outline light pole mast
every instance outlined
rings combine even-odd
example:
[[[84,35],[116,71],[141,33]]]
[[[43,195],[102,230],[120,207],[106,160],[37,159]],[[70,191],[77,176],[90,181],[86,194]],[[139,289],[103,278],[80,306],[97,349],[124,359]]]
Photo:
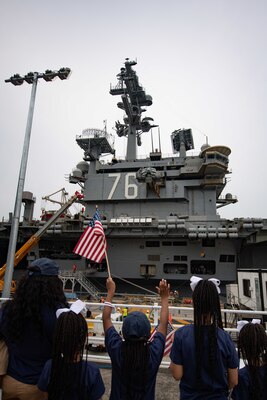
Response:
[[[12,220],[10,237],[7,257],[5,278],[4,279],[4,285],[2,295],[3,298],[9,298],[14,268],[14,264],[20,217],[23,192],[25,180],[27,164],[29,149],[33,116],[37,85],[38,79],[42,78],[48,82],[53,80],[57,76],[61,79],[67,79],[71,71],[69,68],[62,68],[58,71],[47,70],[45,73],[41,74],[37,72],[31,73],[33,72],[28,73],[25,77],[21,77],[17,74],[9,79],[5,80],[5,82],[10,82],[16,86],[23,84],[24,81],[32,85],[30,101],[23,149],[18,182],[14,210],[14,214]]]

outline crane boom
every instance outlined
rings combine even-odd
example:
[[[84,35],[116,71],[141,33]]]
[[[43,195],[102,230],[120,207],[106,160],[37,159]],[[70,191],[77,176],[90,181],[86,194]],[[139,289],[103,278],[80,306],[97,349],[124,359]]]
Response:
[[[74,192],[76,193],[64,204],[62,206],[36,233],[30,237],[26,243],[16,252],[14,260],[14,267],[16,267],[18,263],[22,260],[32,247],[38,243],[41,237],[54,222],[59,218],[61,214],[65,211],[78,199],[82,199],[84,196],[78,192]],[[0,279],[3,279],[6,269],[6,264],[4,264],[4,266],[0,268]],[[1,280],[0,282],[0,287],[1,285]]]

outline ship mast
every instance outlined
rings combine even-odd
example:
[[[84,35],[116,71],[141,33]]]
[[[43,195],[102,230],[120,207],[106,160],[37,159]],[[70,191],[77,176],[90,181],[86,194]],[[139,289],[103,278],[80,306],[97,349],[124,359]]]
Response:
[[[110,94],[115,95],[121,95],[121,101],[116,105],[125,112],[124,123],[116,122],[116,131],[118,136],[128,136],[126,159],[128,161],[132,161],[136,160],[137,145],[141,146],[141,135],[143,132],[147,132],[156,125],[150,125],[149,119],[145,118],[141,119],[142,113],[146,111],[143,107],[146,107],[152,105],[152,97],[146,94],[144,89],[139,83],[138,77],[132,67],[138,63],[135,61],[131,61],[127,58],[124,64],[126,66],[121,68],[120,72],[117,76],[119,83],[114,87],[110,87]]]

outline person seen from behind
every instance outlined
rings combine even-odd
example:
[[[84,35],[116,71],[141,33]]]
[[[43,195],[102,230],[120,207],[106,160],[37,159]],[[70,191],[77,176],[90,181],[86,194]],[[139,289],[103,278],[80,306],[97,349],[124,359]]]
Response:
[[[101,399],[105,389],[99,368],[95,365],[87,361],[87,352],[84,356],[84,348],[88,349],[88,330],[86,321],[84,317],[81,313],[85,306],[81,300],[77,300],[68,310],[67,308],[57,310],[57,322],[55,332],[53,348],[52,359],[46,362],[38,382],[38,387],[41,391],[46,393],[45,397],[49,400],[96,400]]]
[[[151,330],[150,322],[144,313],[136,311],[129,313],[127,317],[123,320],[122,329],[123,339],[119,334],[113,325],[111,319],[112,301],[116,288],[115,283],[112,278],[107,278],[106,285],[108,292],[102,316],[105,335],[105,344],[112,363],[112,378],[110,400],[155,400],[155,386],[157,373],[163,356],[167,331],[168,317],[168,303],[170,288],[166,280],[161,280],[157,289],[158,293],[161,298],[161,305],[160,322],[156,333],[152,341],[149,341]]]
[[[197,277],[191,277],[191,287],[193,291],[194,324],[187,325],[177,330],[174,335],[174,339],[170,355],[171,361],[170,367],[174,378],[180,381],[180,399],[205,400],[211,399],[224,400],[228,399],[229,391],[237,384],[238,378],[238,359],[234,344],[229,334],[223,330],[219,296],[220,290],[219,285],[220,281],[216,279],[203,280]]]
[[[0,337],[4,339],[8,347],[9,359],[6,375],[3,378],[2,388],[4,400],[12,399],[21,400],[38,400],[42,399],[41,394],[37,387],[37,383],[45,362],[51,357],[53,337],[56,320],[56,309],[63,307],[69,307],[64,294],[62,282],[58,276],[59,267],[54,261],[47,258],[40,258],[32,262],[29,266],[26,275],[19,281],[18,286],[13,299],[6,302],[0,310]]]
[[[267,399],[267,336],[263,326],[260,324],[260,320],[253,320],[252,322],[242,321],[238,321],[237,329],[240,330],[238,341],[238,349],[239,357],[243,359],[245,366],[238,371],[238,384],[234,389],[232,395],[232,399],[237,400],[260,400]]]

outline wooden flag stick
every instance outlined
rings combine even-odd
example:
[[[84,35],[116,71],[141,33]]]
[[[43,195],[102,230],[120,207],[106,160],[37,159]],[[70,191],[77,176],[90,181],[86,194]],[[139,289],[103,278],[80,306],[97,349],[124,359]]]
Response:
[[[108,277],[111,278],[111,274],[110,269],[108,257],[106,250],[105,249],[105,254],[106,260],[108,271]]]

